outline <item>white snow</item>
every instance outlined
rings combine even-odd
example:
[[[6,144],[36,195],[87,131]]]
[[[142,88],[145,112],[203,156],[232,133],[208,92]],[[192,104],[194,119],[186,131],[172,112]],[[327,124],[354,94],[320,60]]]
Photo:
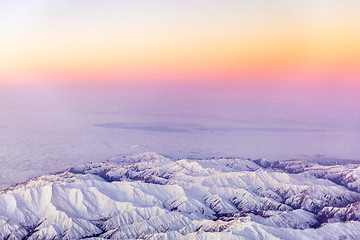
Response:
[[[358,164],[322,166],[316,163],[297,161],[297,173],[288,173],[295,168],[286,169],[287,161],[283,161],[272,167],[273,162],[229,158],[204,160],[170,159],[155,153],[143,153],[125,157],[116,157],[106,162],[86,164],[57,174],[38,177],[12,187],[0,192],[0,238],[21,239],[25,237],[32,239],[44,238],[49,239],[133,239],[137,238],[158,239],[255,239],[357,239],[360,235],[360,191],[349,189],[350,183],[359,183]],[[352,178],[346,177],[350,174]]]

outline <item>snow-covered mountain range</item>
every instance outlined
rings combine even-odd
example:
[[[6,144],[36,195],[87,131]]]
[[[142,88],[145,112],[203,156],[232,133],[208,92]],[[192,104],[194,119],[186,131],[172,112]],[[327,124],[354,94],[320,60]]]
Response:
[[[117,157],[102,163],[90,163],[55,174],[34,178],[0,192],[0,239],[7,239],[320,239],[360,239],[360,165],[355,163],[321,165],[315,162],[296,160],[271,161],[264,159],[253,160],[249,159],[227,158],[195,160],[176,160],[153,153],[145,153],[124,157]]]

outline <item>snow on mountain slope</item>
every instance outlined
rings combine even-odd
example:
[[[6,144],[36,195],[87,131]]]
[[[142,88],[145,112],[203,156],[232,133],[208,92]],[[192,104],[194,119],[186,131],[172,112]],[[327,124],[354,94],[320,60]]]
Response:
[[[316,163],[297,161],[282,161],[272,162],[264,159],[254,160],[229,158],[225,159],[185,160],[174,160],[152,153],[144,153],[131,156],[114,158],[102,163],[90,163],[56,174],[34,178],[2,191],[0,195],[0,239],[184,239],[263,239],[360,239],[360,198],[359,165],[353,164],[323,166]]]

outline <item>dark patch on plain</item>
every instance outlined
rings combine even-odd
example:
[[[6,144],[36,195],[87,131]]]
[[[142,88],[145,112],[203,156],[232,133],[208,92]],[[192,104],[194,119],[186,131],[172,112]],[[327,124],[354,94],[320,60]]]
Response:
[[[129,123],[111,123],[95,124],[94,127],[99,127],[113,129],[125,129],[136,130],[157,132],[172,133],[185,133],[198,131],[199,132],[271,132],[278,133],[301,132],[329,132],[334,130],[324,129],[318,129],[296,128],[291,128],[269,127],[256,127],[258,128],[250,127],[204,127],[194,124],[165,124],[158,124],[136,123],[131,122]]]
[[[153,125],[149,124],[131,123],[107,123],[103,124],[97,124],[93,125],[96,127],[111,128],[125,129],[138,130],[146,131],[161,132],[175,133],[179,133],[190,132],[190,129],[183,128],[169,125]]]

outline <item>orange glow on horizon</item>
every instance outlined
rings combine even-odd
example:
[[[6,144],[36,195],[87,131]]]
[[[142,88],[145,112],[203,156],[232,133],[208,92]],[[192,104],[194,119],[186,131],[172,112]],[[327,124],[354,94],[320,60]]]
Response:
[[[310,83],[314,81],[328,83],[341,82],[345,80],[355,83],[360,82],[360,18],[355,7],[345,3],[337,5],[316,6],[309,2],[298,7],[281,5],[271,11],[255,4],[251,9],[256,15],[241,13],[243,7],[240,3],[229,2],[225,4],[213,4],[212,8],[203,9],[203,5],[196,5],[196,12],[189,12],[188,8],[181,9],[167,6],[167,10],[177,17],[173,19],[171,14],[158,17],[158,10],[153,9],[154,13],[144,12],[141,20],[130,15],[124,18],[108,6],[97,3],[108,15],[99,15],[96,7],[87,9],[84,13],[72,13],[65,12],[53,18],[54,25],[46,19],[35,19],[32,25],[26,26],[26,19],[18,25],[5,25],[8,34],[0,38],[0,82],[33,82],[48,81],[81,82],[103,81],[114,82],[193,82],[257,82],[261,84],[273,81],[281,81]],[[218,15],[208,15],[218,13],[220,6],[223,12]],[[135,5],[133,10],[138,11],[139,6]],[[185,13],[190,15],[188,19],[184,18]],[[284,13],[284,17],[274,13]]]

